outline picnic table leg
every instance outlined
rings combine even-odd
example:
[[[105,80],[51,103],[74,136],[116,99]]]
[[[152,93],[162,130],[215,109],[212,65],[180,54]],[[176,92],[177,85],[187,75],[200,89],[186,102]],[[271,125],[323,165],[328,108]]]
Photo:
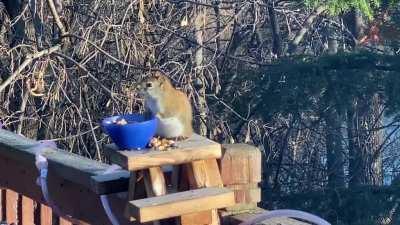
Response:
[[[137,177],[137,173],[135,171],[131,171],[130,174],[129,182],[128,195],[128,202],[134,200],[136,188]],[[129,211],[128,204],[125,208],[124,213],[125,217],[129,219],[129,221],[133,221],[136,219],[129,215]]]
[[[206,160],[200,160],[191,162],[190,165],[186,165],[187,175],[189,180],[189,184],[191,188],[216,187],[223,187],[223,184],[216,159],[208,159]],[[205,224],[204,221],[209,221],[205,223],[211,225],[219,225],[220,223],[218,213],[217,209],[206,212],[201,212],[196,214],[182,215],[181,220],[182,225]]]
[[[167,194],[166,193],[166,184],[164,174],[161,167],[153,167],[146,170],[144,170],[144,181],[147,197],[159,196]],[[160,225],[160,221],[154,221],[153,224],[156,225]]]

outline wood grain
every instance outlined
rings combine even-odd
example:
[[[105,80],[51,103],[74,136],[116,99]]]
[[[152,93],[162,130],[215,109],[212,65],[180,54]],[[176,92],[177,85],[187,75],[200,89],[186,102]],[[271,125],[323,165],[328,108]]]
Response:
[[[105,152],[112,162],[121,166],[126,169],[131,171],[145,169],[157,166],[168,165],[177,165],[197,160],[208,159],[214,159],[222,157],[221,145],[197,134],[196,134],[188,139],[177,143],[177,148],[166,151],[147,150],[139,151],[119,151],[115,145],[106,145]]]
[[[206,211],[196,213],[186,214],[180,217],[180,224],[183,225],[196,225],[203,224],[201,225],[210,224],[212,221],[212,211],[210,210]]]
[[[148,169],[149,174],[149,178],[152,185],[152,190],[155,196],[159,196],[167,194],[166,193],[166,184],[164,174],[161,168],[162,167],[153,167]]]
[[[204,188],[171,194],[155,197],[138,200],[136,200],[129,202],[129,210],[131,214],[141,222],[146,222],[188,214],[208,210],[227,207],[234,204],[234,195],[231,190],[224,188],[218,188],[214,187],[212,188]]]
[[[261,180],[261,154],[260,150],[253,146],[245,144],[222,144],[223,151],[223,155],[221,159],[220,158],[221,175],[224,185],[242,184],[255,183],[259,183]]]
[[[22,221],[22,225],[34,225],[34,208],[35,204],[33,200],[28,197],[24,196],[22,196],[22,205],[21,203],[22,209]]]
[[[17,224],[18,218],[18,193],[8,189],[7,191],[6,189],[6,220],[8,224],[14,223]]]
[[[4,194],[5,196],[5,191],[4,189],[0,189],[0,220],[4,219],[3,218],[3,208],[5,204],[4,199],[3,201]]]
[[[209,159],[205,160],[200,160],[192,162],[190,166],[186,166],[188,175],[189,185],[191,188],[214,187],[223,187],[223,184],[216,159]],[[210,210],[211,216],[211,225],[220,225],[218,213],[216,209]],[[182,221],[185,221],[185,218],[183,218]],[[186,217],[184,215],[181,217]],[[187,224],[182,224],[185,225]]]
[[[52,225],[52,220],[53,222],[52,216],[52,212],[51,208],[45,205],[41,204],[40,207],[40,225]]]

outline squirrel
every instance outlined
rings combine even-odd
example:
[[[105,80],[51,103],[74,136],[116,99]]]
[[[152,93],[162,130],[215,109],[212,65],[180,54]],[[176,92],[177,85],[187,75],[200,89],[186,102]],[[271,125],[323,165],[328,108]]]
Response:
[[[192,124],[193,118],[193,111],[189,99],[185,93],[179,90],[175,89],[168,77],[157,71],[154,75],[144,79],[138,84],[139,94],[144,97],[146,113],[147,117],[149,114],[156,117],[158,121],[158,125],[156,135],[165,138],[175,138],[179,140],[185,139],[191,137],[193,133],[193,128]]]

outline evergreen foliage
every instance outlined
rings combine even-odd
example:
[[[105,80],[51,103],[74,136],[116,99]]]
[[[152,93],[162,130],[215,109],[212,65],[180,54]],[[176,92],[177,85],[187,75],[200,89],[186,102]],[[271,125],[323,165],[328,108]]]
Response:
[[[384,0],[305,0],[305,4],[310,7],[315,7],[319,5],[326,4],[328,7],[329,12],[333,15],[337,15],[341,13],[346,12],[354,8],[359,10],[370,19],[372,19],[374,15],[374,11],[379,8],[382,4],[388,1],[389,5],[394,5],[400,1],[396,0],[388,0],[390,1]]]

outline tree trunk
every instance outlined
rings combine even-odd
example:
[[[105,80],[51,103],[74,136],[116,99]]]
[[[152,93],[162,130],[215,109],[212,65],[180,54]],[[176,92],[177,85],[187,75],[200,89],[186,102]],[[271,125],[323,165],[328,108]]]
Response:
[[[25,36],[25,22],[23,19],[19,19],[11,28],[12,32],[11,44],[11,48],[21,43]],[[14,19],[21,14],[22,10],[23,1],[21,0],[6,0],[4,1],[6,8],[6,9],[12,21],[13,18]]]
[[[207,120],[207,109],[205,91],[206,93],[206,87],[203,66],[204,54],[203,47],[204,33],[206,14],[206,8],[200,5],[196,5],[196,17],[194,21],[195,25],[195,36],[197,44],[194,54],[195,58],[194,57],[194,62],[196,66],[195,73],[196,71],[196,79],[197,87],[199,87],[198,92],[198,102],[197,100],[198,108],[197,106],[199,116],[197,122],[197,132],[201,135],[207,135],[207,128],[206,124]],[[207,3],[205,0],[200,3]]]
[[[318,16],[327,10],[327,6],[325,5],[320,5],[310,14],[304,22],[301,29],[298,32],[294,38],[289,44],[289,48],[288,50],[290,54],[296,53],[295,52],[296,50],[302,40],[304,39],[305,35],[310,29],[315,20],[319,17]]]
[[[328,184],[328,188],[338,188],[345,187],[344,160],[344,153],[342,141],[343,141],[342,123],[342,119],[338,113],[334,108],[330,108],[325,115],[326,129],[326,138],[327,160]]]
[[[369,97],[371,99],[364,98],[355,100],[348,112],[348,121],[349,149],[349,171],[350,181],[349,186],[355,186],[364,184],[375,185],[383,185],[382,162],[382,156],[380,151],[383,139],[382,138],[382,130],[378,130],[376,129],[382,125],[382,109],[383,111],[381,100],[379,94],[375,94]]]
[[[351,43],[349,44],[354,48],[355,48],[358,42],[358,41],[362,36],[364,32],[364,22],[361,14],[358,9],[354,9],[345,15],[344,20],[349,30],[352,34],[353,35],[353,39]]]
[[[272,44],[272,52],[279,58],[282,54],[282,45],[280,33],[279,25],[274,8],[274,1],[268,1],[268,5],[267,7],[270,23],[272,34],[273,43]]]

